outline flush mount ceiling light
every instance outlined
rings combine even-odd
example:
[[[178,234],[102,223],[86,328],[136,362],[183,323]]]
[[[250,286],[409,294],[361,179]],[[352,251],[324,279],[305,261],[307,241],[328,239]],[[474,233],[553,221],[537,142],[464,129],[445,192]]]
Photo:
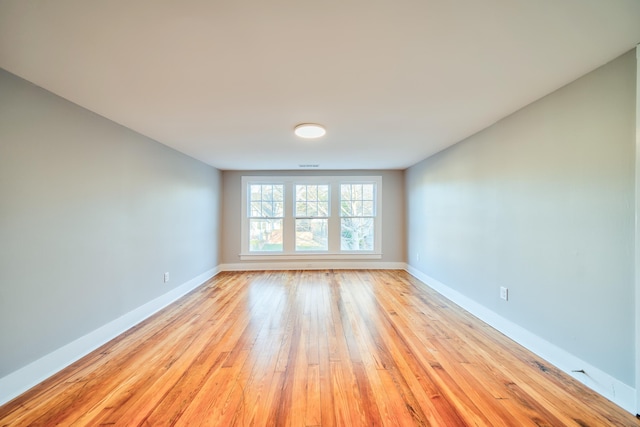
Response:
[[[325,128],[321,125],[312,123],[304,123],[296,126],[294,130],[295,134],[299,137],[309,139],[318,138],[324,136],[326,132]]]

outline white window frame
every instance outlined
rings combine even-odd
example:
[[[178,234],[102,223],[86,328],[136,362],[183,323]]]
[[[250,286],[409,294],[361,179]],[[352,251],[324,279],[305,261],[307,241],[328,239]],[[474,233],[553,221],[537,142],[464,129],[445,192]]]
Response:
[[[241,176],[241,260],[305,260],[352,259],[382,259],[382,176]],[[283,221],[283,252],[258,252],[249,250],[249,240],[248,189],[251,184],[283,184],[285,196],[284,205],[285,215]],[[341,233],[340,198],[340,185],[346,183],[352,184],[363,183],[374,183],[376,187],[376,215],[374,219],[374,250],[366,251],[340,250]],[[328,251],[295,251],[295,184],[328,184],[330,193],[330,215],[328,219],[329,235]]]
[[[254,216],[253,211],[253,198],[250,202],[249,200],[252,196],[252,193],[247,195],[248,202],[247,207],[248,227],[251,228],[251,224],[252,220],[269,220],[267,221],[279,220],[281,223],[281,230],[284,226],[284,192],[285,190],[283,185],[279,184],[272,185],[268,184],[265,186],[275,187],[282,187],[282,214],[279,216],[265,216],[262,211],[265,200],[263,199],[260,200],[260,215]],[[270,251],[263,251],[266,252],[281,253],[283,250],[272,250]],[[263,187],[264,185],[259,184],[251,183]],[[272,207],[273,208],[274,201],[271,201]],[[263,194],[261,188],[261,197]],[[271,213],[275,215],[276,211]],[[251,235],[251,231],[249,234]]]
[[[340,223],[341,235],[343,231],[342,224],[344,220],[349,218],[354,219],[372,219],[374,222],[374,248],[376,240],[375,227],[375,220],[377,216],[378,207],[374,204],[377,199],[377,189],[374,185],[373,198],[372,214],[366,216],[363,211],[361,215],[353,214],[353,211],[351,215],[343,215],[342,205],[343,201],[342,196],[342,187],[346,185],[350,186],[359,185],[371,185],[371,182],[348,182],[344,182],[344,181],[340,183],[339,189],[340,193],[339,198],[341,205],[339,211],[340,219],[341,225]],[[355,202],[361,201],[363,205],[360,209],[364,209],[364,203],[362,199],[348,199]],[[340,249],[346,252],[353,252],[358,251],[353,249],[349,250]],[[342,238],[340,244],[342,245]]]
[[[327,253],[329,249],[311,250],[303,250],[297,249],[297,220],[327,220],[327,229],[329,228],[328,223],[331,216],[331,185],[327,183],[323,183],[293,182],[293,198],[292,202],[293,206],[294,228],[294,240],[295,242],[294,249],[296,253]],[[326,201],[328,209],[326,216],[322,216],[317,213],[317,215],[298,215],[297,208],[298,201],[297,192],[297,186],[327,186],[328,188],[329,200]],[[307,209],[309,201],[307,199],[305,202]],[[327,237],[327,244],[329,240],[329,234]],[[286,200],[286,193],[285,198]]]

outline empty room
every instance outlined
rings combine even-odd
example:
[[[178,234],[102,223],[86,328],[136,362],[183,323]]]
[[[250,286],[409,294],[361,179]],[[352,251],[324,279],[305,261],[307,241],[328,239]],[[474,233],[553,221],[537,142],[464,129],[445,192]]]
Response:
[[[640,2],[633,0],[450,1],[160,1],[0,0],[0,426],[202,426],[640,426],[640,145]]]

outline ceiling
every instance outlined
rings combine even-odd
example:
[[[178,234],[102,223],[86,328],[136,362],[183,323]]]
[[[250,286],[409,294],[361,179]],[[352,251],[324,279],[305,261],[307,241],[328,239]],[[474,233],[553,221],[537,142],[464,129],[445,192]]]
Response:
[[[223,170],[299,169],[299,165],[319,165],[319,169],[404,169],[478,131],[633,48],[640,40],[640,0],[284,0],[262,1],[234,0],[118,0],[100,1],[0,0],[0,67],[111,120]],[[303,141],[293,135],[293,126],[306,121],[325,124],[328,134],[319,140]]]

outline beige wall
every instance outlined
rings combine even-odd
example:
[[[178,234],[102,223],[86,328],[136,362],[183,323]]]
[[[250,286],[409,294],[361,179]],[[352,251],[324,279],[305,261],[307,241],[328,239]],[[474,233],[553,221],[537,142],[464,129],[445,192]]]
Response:
[[[633,51],[521,110],[481,132],[407,170],[406,174],[408,246],[408,257],[410,265],[494,312],[629,385],[634,386],[634,312],[634,170],[636,65]],[[510,297],[508,303],[499,298],[499,286],[509,287]]]
[[[383,199],[382,204],[382,251],[383,255],[381,260],[358,261],[358,263],[367,262],[405,262],[405,255],[404,204],[404,176],[403,171],[392,170],[382,171],[369,170],[365,171],[340,171],[226,171],[222,172],[223,192],[223,207],[222,218],[224,226],[222,232],[222,264],[239,264],[250,265],[251,261],[241,261],[239,257],[241,241],[241,176],[248,176],[309,175],[313,176],[330,175],[340,176],[369,175],[377,175],[382,176]],[[336,267],[341,262],[335,261]]]
[[[55,350],[217,266],[219,261],[220,172],[215,169],[96,115],[0,69],[0,378]],[[163,272],[170,272],[170,283],[163,283]]]

